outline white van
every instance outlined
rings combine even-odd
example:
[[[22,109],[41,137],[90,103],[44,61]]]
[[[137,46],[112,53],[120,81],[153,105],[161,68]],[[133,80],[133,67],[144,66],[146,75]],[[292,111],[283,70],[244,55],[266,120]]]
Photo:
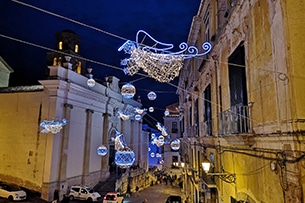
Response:
[[[69,195],[68,196],[71,201],[75,199],[80,200],[84,200],[90,202],[96,202],[101,200],[101,196],[98,192],[94,192],[89,186],[71,186]]]

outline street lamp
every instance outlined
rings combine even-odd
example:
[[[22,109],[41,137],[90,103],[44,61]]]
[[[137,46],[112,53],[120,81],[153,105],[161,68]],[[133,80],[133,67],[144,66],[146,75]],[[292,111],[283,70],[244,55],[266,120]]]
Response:
[[[211,164],[209,160],[207,159],[205,159],[202,163],[202,167],[206,174],[206,175],[211,176],[216,176],[220,178],[222,180],[229,183],[234,183],[236,179],[236,175],[234,174],[233,174],[226,172],[222,169],[223,172],[211,173],[209,173],[209,171]]]

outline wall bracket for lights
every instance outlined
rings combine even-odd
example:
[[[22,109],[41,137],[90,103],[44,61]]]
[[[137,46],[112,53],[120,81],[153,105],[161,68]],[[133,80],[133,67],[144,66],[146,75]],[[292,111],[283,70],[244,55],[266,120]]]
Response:
[[[236,179],[236,175],[231,173],[225,172],[223,169],[223,172],[209,173],[210,167],[211,164],[209,160],[205,159],[202,163],[202,167],[206,174],[206,175],[210,176],[214,176],[218,177],[222,180],[228,183],[235,183]]]

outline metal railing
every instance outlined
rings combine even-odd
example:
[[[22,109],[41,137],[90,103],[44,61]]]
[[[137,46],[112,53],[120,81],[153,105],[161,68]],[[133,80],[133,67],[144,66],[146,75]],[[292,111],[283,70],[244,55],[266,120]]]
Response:
[[[247,106],[232,106],[231,108],[227,110],[220,113],[219,114],[219,133],[222,135],[234,134],[243,133],[249,133],[250,128],[249,107]]]

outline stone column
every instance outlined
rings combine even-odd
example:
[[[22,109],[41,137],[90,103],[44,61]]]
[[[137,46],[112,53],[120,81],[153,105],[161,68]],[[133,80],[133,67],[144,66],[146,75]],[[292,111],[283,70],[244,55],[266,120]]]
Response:
[[[107,143],[107,147],[109,151],[108,139],[109,123],[109,119],[110,115],[108,113],[104,113],[103,116],[103,132],[102,143],[106,145]],[[109,154],[105,155],[107,156],[102,156],[101,159],[101,176],[102,180],[106,175],[107,178],[107,173],[109,173],[108,166],[109,165],[108,162]]]
[[[68,122],[67,122],[66,126],[63,127],[62,134],[62,142],[61,153],[60,170],[59,177],[59,181],[65,181],[66,179],[67,160],[67,154],[69,139],[70,120],[71,114],[71,109],[73,109],[73,105],[69,104],[65,103],[67,104],[64,104],[64,118],[67,119]]]
[[[92,115],[94,112],[93,110],[87,109],[86,110],[86,127],[85,136],[84,153],[83,168],[82,179],[82,183],[83,185],[87,185],[88,183],[89,170],[90,150],[91,137],[92,119]]]
[[[60,186],[59,197],[61,199],[63,195],[61,194],[65,194],[67,186],[66,180],[67,162],[67,156],[69,140],[69,136],[70,132],[69,133],[70,127],[70,121],[69,123],[71,116],[71,110],[73,109],[73,105],[66,103],[64,105],[64,118],[68,121],[66,125],[67,126],[64,126],[62,131],[61,152],[59,172],[59,176],[58,178]]]

